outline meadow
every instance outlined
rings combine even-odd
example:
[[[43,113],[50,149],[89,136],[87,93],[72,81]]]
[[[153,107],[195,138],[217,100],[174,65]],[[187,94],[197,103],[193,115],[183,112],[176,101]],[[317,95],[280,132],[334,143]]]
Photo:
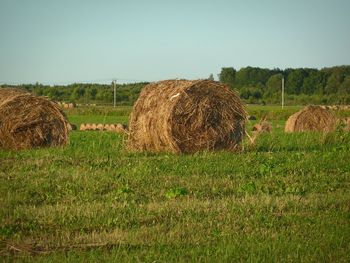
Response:
[[[69,144],[65,147],[19,151],[0,151],[0,257],[3,261],[50,262],[237,262],[350,262],[350,134],[339,129],[333,133],[307,133],[285,134],[283,130],[285,121],[290,114],[296,111],[301,107],[288,107],[284,110],[271,106],[248,106],[248,112],[259,119],[265,117],[273,123],[273,133],[263,134],[251,146],[246,138],[241,153],[221,152],[205,152],[188,155],[177,155],[166,153],[131,153],[126,150],[125,136],[109,132],[96,132],[72,131]],[[104,123],[127,123],[131,107],[112,108],[76,108],[67,111],[69,120],[76,125],[87,122]],[[337,112],[341,116],[349,116],[350,112]],[[249,131],[256,121],[252,121],[247,124]]]

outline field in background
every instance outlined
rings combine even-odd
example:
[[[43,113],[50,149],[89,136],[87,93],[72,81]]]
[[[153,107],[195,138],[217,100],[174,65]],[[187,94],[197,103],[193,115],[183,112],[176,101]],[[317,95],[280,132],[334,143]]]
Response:
[[[278,107],[248,106],[248,112],[260,119],[266,117],[273,122],[274,133],[261,135],[253,148],[245,140],[243,153],[218,152],[214,153],[205,152],[192,155],[133,153],[126,152],[123,136],[107,132],[72,132],[69,146],[62,148],[45,149],[16,152],[0,151],[0,256],[7,261],[18,260],[46,262],[77,261],[158,261],[163,262],[180,261],[281,261],[348,262],[350,258],[350,134],[339,131],[328,134],[307,133],[303,134],[284,134],[283,129],[286,118],[300,107],[288,107],[283,111]],[[67,111],[70,121],[78,125],[87,122],[104,123],[127,122],[131,107],[116,108],[78,108]],[[349,112],[338,112],[339,116],[347,116]],[[249,129],[255,123],[250,121]]]

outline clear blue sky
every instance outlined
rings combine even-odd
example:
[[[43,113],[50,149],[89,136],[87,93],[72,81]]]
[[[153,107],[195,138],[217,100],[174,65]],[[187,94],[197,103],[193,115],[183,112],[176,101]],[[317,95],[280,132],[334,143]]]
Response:
[[[320,68],[329,66],[350,64],[350,0],[255,0],[210,0],[189,0],[185,1],[149,0],[82,1],[74,0],[0,0],[0,83],[23,83],[68,84],[74,82],[83,82],[106,80],[113,78],[137,80],[158,80],[172,78],[207,78],[211,72],[216,76],[224,66],[232,66],[237,69],[247,66],[254,66],[271,68],[304,67]]]

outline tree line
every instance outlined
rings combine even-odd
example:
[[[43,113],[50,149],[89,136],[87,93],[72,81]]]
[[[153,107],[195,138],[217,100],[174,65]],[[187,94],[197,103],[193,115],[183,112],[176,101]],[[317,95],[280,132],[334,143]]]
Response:
[[[247,66],[237,70],[232,67],[224,67],[218,75],[219,81],[225,83],[233,89],[237,91],[242,99],[247,103],[270,104],[278,104],[281,100],[281,83],[283,77],[285,82],[285,92],[286,104],[298,105],[309,104],[350,104],[350,66],[339,66],[321,69],[305,68],[298,68],[294,69],[290,68],[284,70],[278,69],[271,69]],[[53,86],[37,84],[26,84],[11,86],[26,89],[40,96],[46,96],[57,101],[61,101],[88,104],[94,103],[99,104],[112,104],[114,99],[113,94],[113,88],[112,84],[90,84],[76,83],[69,85],[57,85]],[[141,83],[123,84],[117,84],[116,100],[118,105],[132,105],[138,97],[140,92],[147,82],[139,82]],[[207,78],[214,79],[213,73]]]
[[[244,67],[237,71],[232,67],[228,67],[222,68],[218,76],[220,81],[227,84],[232,88],[238,91],[242,99],[252,103],[279,103],[281,96],[281,88],[282,78],[284,78],[285,84],[285,90],[287,102],[294,103],[305,104],[309,103],[324,104],[334,103],[341,104],[350,104],[350,66],[338,66],[334,67],[320,69],[308,68],[298,68],[294,69],[290,68],[284,70],[278,69],[270,69],[255,67]]]
[[[33,84],[25,84],[13,86],[3,85],[4,86],[25,89],[39,96],[46,96],[55,101],[79,103],[84,104],[99,104],[112,105],[114,101],[114,89],[112,84],[100,84],[94,83],[90,84],[80,83],[76,83],[68,85],[55,85],[53,86],[37,83]],[[149,83],[146,82],[139,82],[141,83],[123,84],[116,84],[116,100],[118,105],[132,105],[137,99],[142,88]]]

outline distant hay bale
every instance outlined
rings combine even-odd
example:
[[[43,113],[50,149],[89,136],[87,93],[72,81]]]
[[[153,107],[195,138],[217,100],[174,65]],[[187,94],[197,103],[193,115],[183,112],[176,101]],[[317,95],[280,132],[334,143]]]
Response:
[[[120,133],[126,133],[128,132],[128,128],[127,125],[119,123],[118,123],[113,126],[115,127],[114,130],[115,132]]]
[[[80,126],[79,130],[81,131],[85,131],[86,129],[86,124],[82,123]]]
[[[110,131],[110,124],[105,124],[104,126],[104,130],[109,131]]]
[[[13,149],[15,150],[65,145],[68,141],[69,124],[59,105],[45,98],[35,96],[30,93],[16,89],[0,88],[0,148],[5,149]]]
[[[92,124],[88,123],[86,124],[85,125],[85,130],[90,131],[88,130],[92,130]]]
[[[319,106],[310,106],[312,105],[306,107],[298,112],[290,116],[287,121],[285,127],[285,132],[293,132],[314,131],[327,132],[334,131],[336,126],[336,119],[332,112]]]
[[[90,124],[90,130],[97,130],[97,126],[94,122],[93,124]]]
[[[96,130],[103,131],[104,129],[104,125],[102,124],[97,124],[96,126]]]
[[[259,123],[254,125],[253,127],[253,131],[256,132],[261,133],[265,132],[267,133],[271,133],[272,129],[272,127],[271,123],[270,123],[266,121],[263,121]]]
[[[203,150],[235,150],[239,149],[245,132],[245,126],[247,118],[247,114],[238,95],[231,90],[225,85],[221,83],[209,80],[197,80],[193,81],[185,80],[167,80],[149,84],[144,88],[134,106],[131,114],[129,130],[129,149],[136,151],[148,151],[155,152],[164,151],[178,153],[192,153]]]

